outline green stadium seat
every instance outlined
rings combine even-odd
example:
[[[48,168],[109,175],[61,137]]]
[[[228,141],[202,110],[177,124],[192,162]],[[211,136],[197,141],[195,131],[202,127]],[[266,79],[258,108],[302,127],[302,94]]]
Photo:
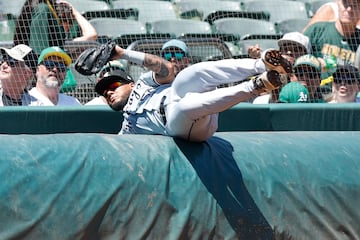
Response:
[[[234,17],[232,18],[246,18],[257,19],[262,20],[269,21],[271,15],[266,12],[260,11],[253,12],[245,11],[236,11],[230,10],[232,11],[218,10],[220,11],[216,11],[209,14],[203,21],[209,22],[211,25],[215,20],[219,19],[224,18]]]
[[[239,2],[231,1],[224,1],[210,0],[203,2],[205,1],[191,0],[181,0],[183,1],[176,2],[175,5],[176,6],[179,13],[182,18],[198,18],[202,20],[206,19],[211,13],[218,11],[240,11],[242,10]]]
[[[86,12],[104,10],[110,10],[111,8],[109,4],[107,2],[103,1],[85,0],[72,0],[71,3],[79,12],[83,14]]]
[[[246,40],[241,40],[236,43],[239,49],[239,54],[242,55],[247,55],[248,53],[248,49],[250,46],[254,46],[257,44],[259,44],[260,48],[263,50],[267,49],[272,48],[278,49],[278,44],[276,39],[250,39]]]
[[[309,19],[305,19],[301,18],[300,19],[296,18],[292,19],[289,19],[279,22],[276,23],[276,28],[278,33],[284,34],[290,32],[295,32],[293,31],[301,32],[308,23],[309,21]]]
[[[251,1],[244,3],[245,9],[247,11],[257,11],[262,10],[270,13],[270,21],[274,23],[279,22],[296,17],[297,18],[301,18],[308,19],[308,13],[306,5],[304,2],[284,0],[269,0],[267,1]]]
[[[266,21],[262,20],[243,18],[224,18],[222,19],[218,19],[213,22],[215,32],[218,33],[234,34],[240,36],[238,37],[243,38],[249,35],[254,35],[254,34],[258,35],[262,34],[263,35],[273,35],[277,33],[275,27],[275,25],[271,22]]]
[[[10,17],[4,16],[4,18],[2,19],[0,19],[0,41],[13,41],[15,25],[15,21],[14,19]]]
[[[0,2],[0,14],[4,15],[9,14],[13,15],[14,17],[18,17],[25,2],[25,0],[13,0],[5,1],[7,0],[3,0],[1,1]]]
[[[88,21],[93,25],[96,30],[98,34],[98,36],[106,36],[110,38],[114,38],[120,36],[124,34],[130,34],[147,33],[146,28],[146,26],[141,22],[133,20],[120,19],[114,18],[94,18]]]
[[[186,34],[193,33],[201,33],[199,34],[208,33],[212,33],[211,26],[208,22],[206,22],[188,19],[174,19],[172,20],[162,20],[156,21],[151,23],[151,33],[168,33],[172,34],[176,37],[182,36]]]
[[[138,21],[140,21],[145,24],[149,22],[152,22],[160,20],[177,19],[177,16],[173,4],[170,2],[163,1],[147,0],[133,0],[129,1],[117,0],[112,3],[114,9],[124,8],[127,9],[131,8],[136,9],[139,11]]]
[[[97,10],[84,12],[82,15],[87,19],[89,20],[93,18],[114,18],[127,19],[138,20],[138,14],[139,14],[137,9],[110,9],[108,10]]]

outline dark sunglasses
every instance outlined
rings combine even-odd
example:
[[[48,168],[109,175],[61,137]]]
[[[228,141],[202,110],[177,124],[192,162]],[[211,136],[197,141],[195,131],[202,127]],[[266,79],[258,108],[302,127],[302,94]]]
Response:
[[[320,78],[320,74],[316,72],[310,71],[299,70],[295,70],[295,75],[298,77],[307,77],[311,79],[313,79]]]
[[[336,84],[347,85],[355,84],[358,84],[358,81],[356,79],[348,78],[347,79],[337,80],[339,79],[335,79],[332,81]]]
[[[185,53],[181,52],[164,52],[162,55],[163,58],[169,61],[173,58],[175,58],[177,60],[181,60],[185,57]]]
[[[345,8],[351,7],[353,9],[358,9],[360,8],[360,4],[356,1],[352,0],[342,0],[342,3]]]
[[[48,70],[52,70],[55,66],[60,72],[65,72],[67,70],[67,66],[64,63],[60,62],[53,61],[49,60],[46,60],[40,63],[45,66]]]
[[[4,56],[1,62],[1,64],[5,62],[7,63],[7,65],[11,67],[15,67],[18,61],[15,59],[7,55],[5,56]]]

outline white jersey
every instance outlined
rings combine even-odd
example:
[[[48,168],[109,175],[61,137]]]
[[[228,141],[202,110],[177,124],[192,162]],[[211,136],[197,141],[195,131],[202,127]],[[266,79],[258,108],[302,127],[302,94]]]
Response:
[[[163,98],[169,91],[170,84],[161,85],[154,80],[153,72],[146,72],[139,77],[130,95],[127,103],[123,110],[124,112],[124,119],[121,130],[119,134],[167,134],[165,128],[163,120],[160,113],[160,106]]]
[[[55,106],[47,97],[42,94],[34,87],[29,92],[29,94],[35,98],[35,100],[31,102],[30,106]],[[80,103],[75,97],[69,96],[65,94],[59,93],[58,102],[56,106],[77,106],[82,104]]]

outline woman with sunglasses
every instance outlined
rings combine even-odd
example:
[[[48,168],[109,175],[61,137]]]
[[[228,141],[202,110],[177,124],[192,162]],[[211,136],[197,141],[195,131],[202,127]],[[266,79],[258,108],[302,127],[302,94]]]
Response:
[[[30,94],[38,100],[31,103],[32,106],[72,106],[80,105],[82,104],[75,98],[59,92],[64,82],[68,67],[72,61],[71,57],[67,54],[59,47],[49,47],[42,51],[38,60],[38,65],[36,71],[36,86],[30,90]]]
[[[26,106],[30,104],[33,99],[29,94],[27,90],[28,85],[33,76],[32,66],[36,60],[36,55],[29,46],[23,44],[19,44],[10,49],[5,48],[1,48],[0,77],[0,106]]]

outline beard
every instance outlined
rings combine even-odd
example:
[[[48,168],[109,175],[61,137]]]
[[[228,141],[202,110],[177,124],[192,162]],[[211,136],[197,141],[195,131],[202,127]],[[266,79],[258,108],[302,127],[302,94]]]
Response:
[[[128,101],[119,101],[112,104],[109,104],[110,108],[115,111],[122,111],[124,108],[127,102]]]
[[[53,79],[55,78],[51,77],[46,77],[44,76],[39,79],[39,80],[44,83],[44,85],[48,88],[56,88],[60,87],[60,83],[57,78],[54,81]]]

